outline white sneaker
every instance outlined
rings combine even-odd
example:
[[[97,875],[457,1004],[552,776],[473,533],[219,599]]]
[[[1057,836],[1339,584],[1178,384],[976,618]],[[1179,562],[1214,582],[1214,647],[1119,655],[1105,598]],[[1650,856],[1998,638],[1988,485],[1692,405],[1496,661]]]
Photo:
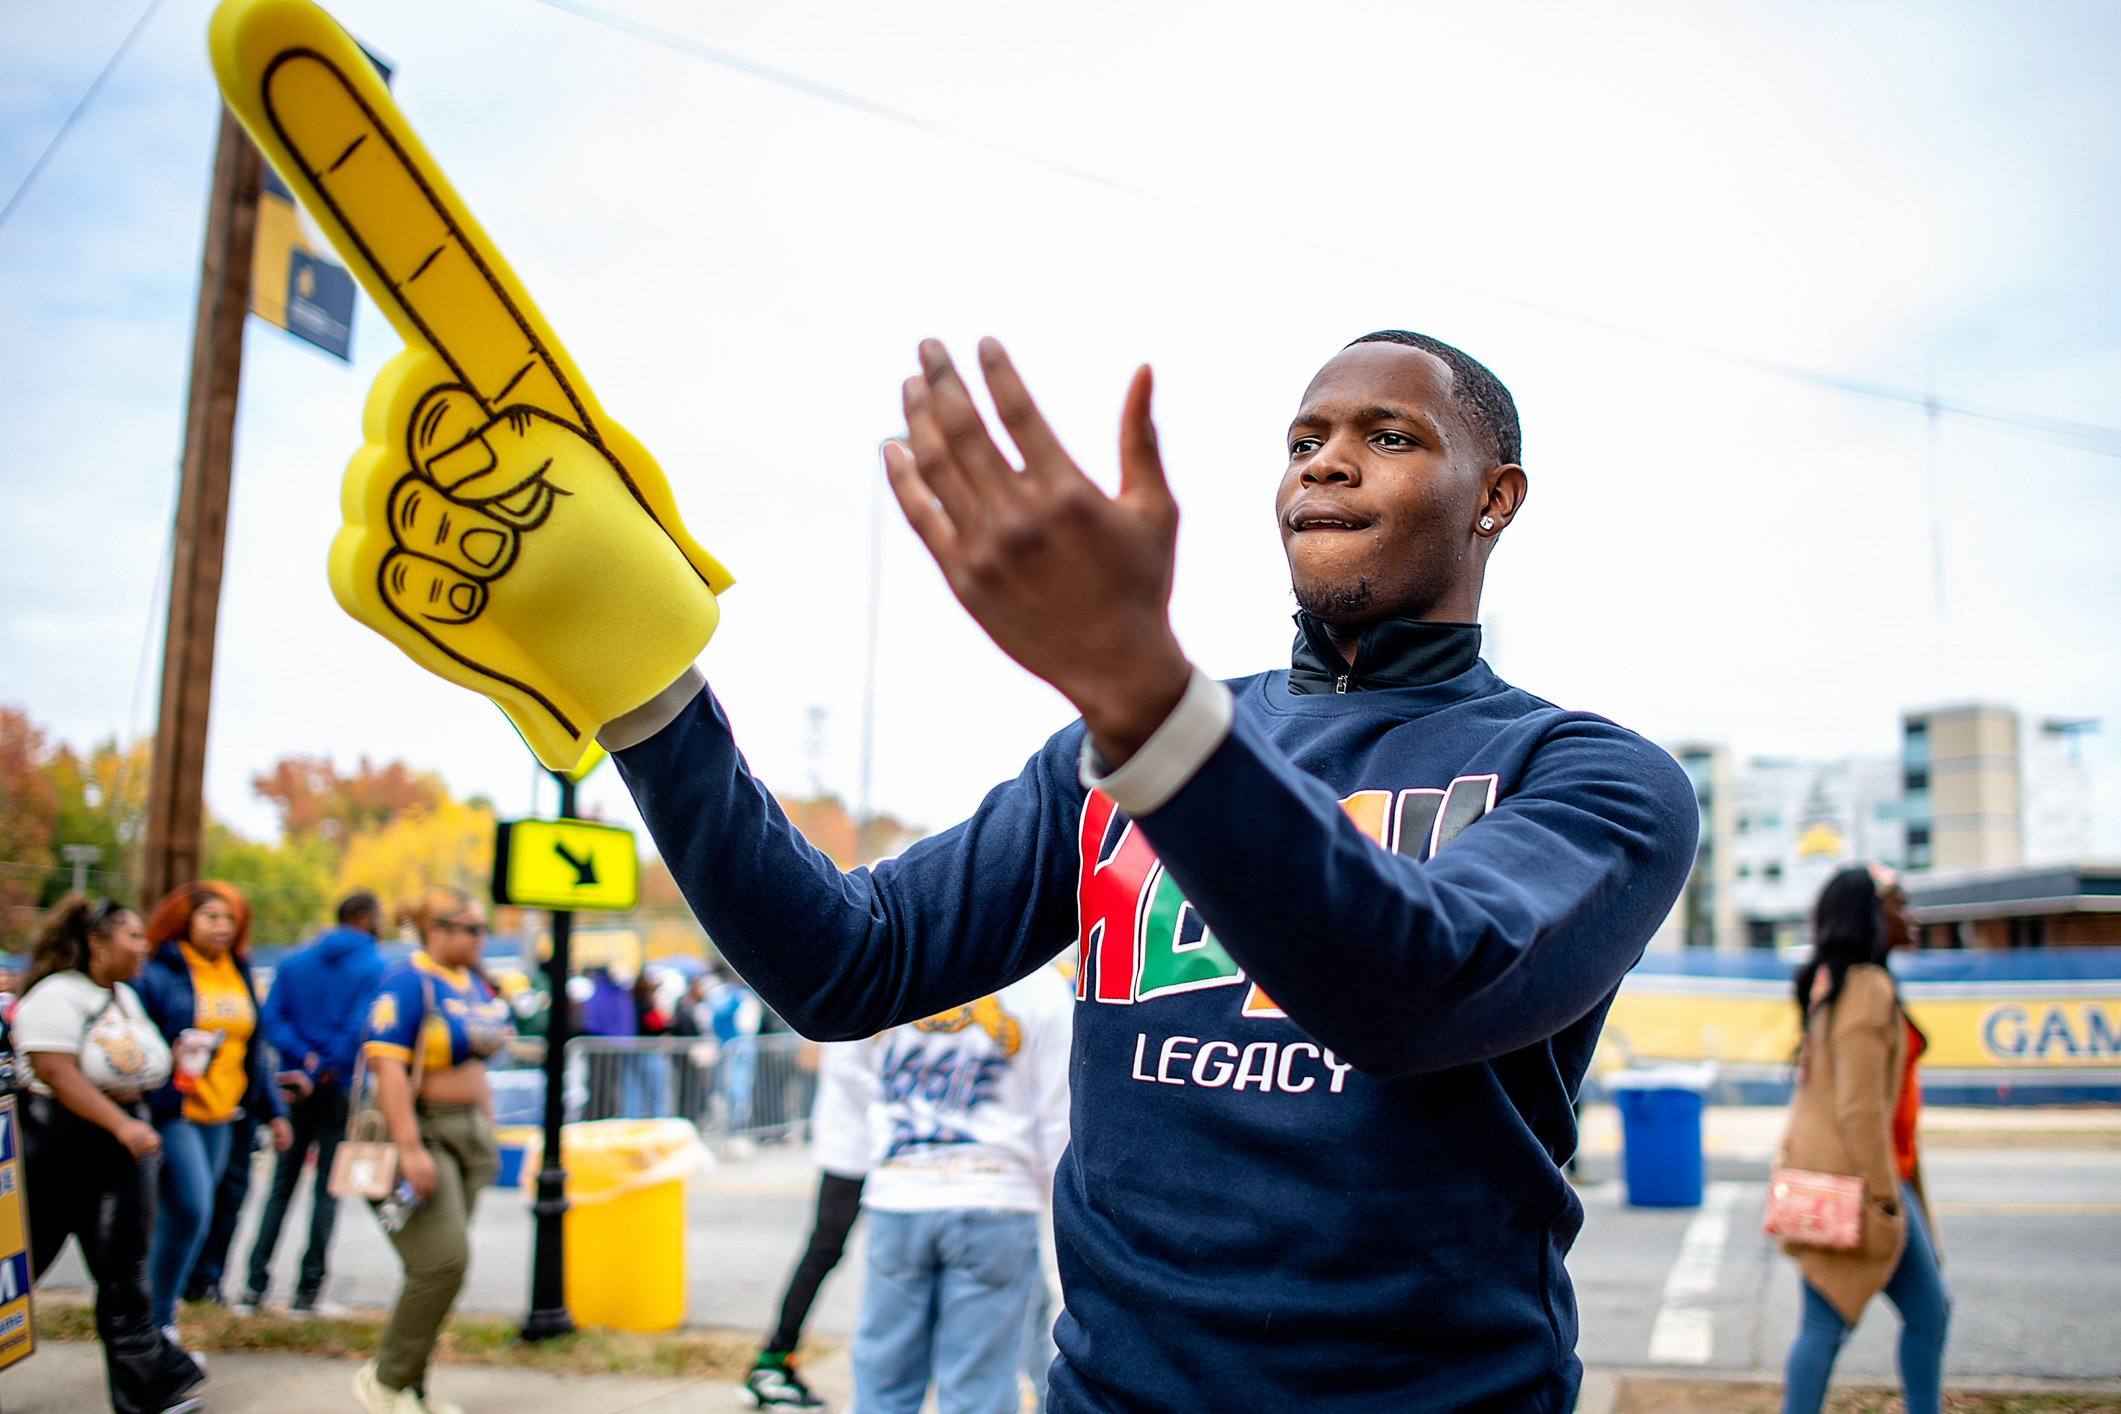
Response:
[[[377,1377],[377,1363],[372,1360],[363,1364],[352,1377],[351,1388],[355,1399],[368,1414],[426,1414],[425,1406],[416,1394],[409,1390],[395,1390],[382,1385]]]
[[[467,1414],[463,1407],[449,1402],[423,1398],[414,1390],[394,1390],[381,1384],[376,1374],[377,1364],[372,1359],[358,1369],[352,1380],[352,1393],[369,1414]]]
[[[161,1333],[167,1341],[188,1356],[197,1367],[203,1378],[207,1372],[207,1359],[202,1353],[186,1348],[181,1341],[178,1328],[174,1323],[161,1328]]]

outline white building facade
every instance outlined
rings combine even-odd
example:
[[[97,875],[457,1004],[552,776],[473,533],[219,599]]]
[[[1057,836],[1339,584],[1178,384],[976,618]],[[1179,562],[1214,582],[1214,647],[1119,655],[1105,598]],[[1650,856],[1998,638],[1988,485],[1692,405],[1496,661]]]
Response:
[[[1828,878],[1851,864],[1876,862],[1920,874],[1936,869],[2080,862],[2092,851],[2092,788],[2077,739],[2098,723],[2064,718],[2022,723],[2011,708],[1974,704],[1906,714],[1902,754],[1814,760],[1756,757],[1739,765],[1718,743],[1685,743],[1668,748],[1689,772],[1700,807],[1702,834],[1695,865],[1681,898],[1650,946],[1655,949],[1795,948],[1809,943],[1809,912]]]

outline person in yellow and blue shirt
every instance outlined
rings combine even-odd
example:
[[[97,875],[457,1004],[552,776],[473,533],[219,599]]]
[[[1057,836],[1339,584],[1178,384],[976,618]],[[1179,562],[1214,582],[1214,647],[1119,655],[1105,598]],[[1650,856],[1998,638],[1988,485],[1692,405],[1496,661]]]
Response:
[[[175,1050],[175,1075],[149,1097],[149,1109],[163,1143],[164,1160],[158,1181],[158,1212],[149,1257],[152,1320],[175,1342],[175,1303],[207,1240],[218,1188],[231,1163],[249,1164],[249,1152],[233,1153],[235,1132],[254,1134],[257,1122],[269,1123],[275,1147],[284,1151],[291,1139],[284,1100],[267,1073],[263,1040],[256,1035],[258,1004],[247,954],[252,911],[240,891],[225,882],[205,881],[174,890],[153,910],[144,932],[156,949],[138,976],[136,990],[148,1015]]]
[[[375,1078],[375,1102],[397,1147],[401,1190],[408,1184],[418,1206],[389,1236],[405,1267],[405,1278],[375,1360],[361,1367],[352,1381],[356,1398],[370,1414],[427,1414],[450,1407],[427,1397],[425,1376],[436,1340],[469,1268],[468,1224],[475,1195],[493,1178],[499,1164],[484,1064],[512,1035],[512,1011],[477,971],[488,926],[479,901],[459,890],[437,887],[399,911],[421,934],[421,950],[386,969],[370,1009],[362,1056]]]

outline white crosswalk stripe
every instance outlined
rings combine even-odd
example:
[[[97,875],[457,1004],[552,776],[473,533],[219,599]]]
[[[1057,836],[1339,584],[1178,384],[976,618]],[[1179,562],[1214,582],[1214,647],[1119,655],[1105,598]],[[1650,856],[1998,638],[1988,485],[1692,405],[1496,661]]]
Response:
[[[1701,1303],[1715,1292],[1723,1254],[1729,1238],[1730,1210],[1740,1195],[1742,1185],[1726,1181],[1709,1184],[1701,1207],[1683,1234],[1680,1250],[1667,1277],[1662,1302],[1649,1340],[1648,1359],[1657,1364],[1706,1365],[1714,1353],[1714,1314]]]

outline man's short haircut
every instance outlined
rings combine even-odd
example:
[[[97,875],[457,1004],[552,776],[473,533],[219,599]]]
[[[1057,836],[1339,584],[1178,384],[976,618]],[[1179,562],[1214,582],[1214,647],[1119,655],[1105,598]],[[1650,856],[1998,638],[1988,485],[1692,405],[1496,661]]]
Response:
[[[1391,343],[1424,350],[1442,359],[1453,372],[1452,398],[1469,423],[1488,435],[1497,465],[1521,463],[1521,435],[1517,411],[1511,393],[1489,369],[1460,350],[1428,336],[1403,330],[1381,330],[1359,337],[1346,347],[1367,343]]]
[[[375,894],[366,890],[360,890],[348,895],[337,907],[337,920],[342,925],[350,925],[364,916],[380,918],[382,910],[379,900]]]

